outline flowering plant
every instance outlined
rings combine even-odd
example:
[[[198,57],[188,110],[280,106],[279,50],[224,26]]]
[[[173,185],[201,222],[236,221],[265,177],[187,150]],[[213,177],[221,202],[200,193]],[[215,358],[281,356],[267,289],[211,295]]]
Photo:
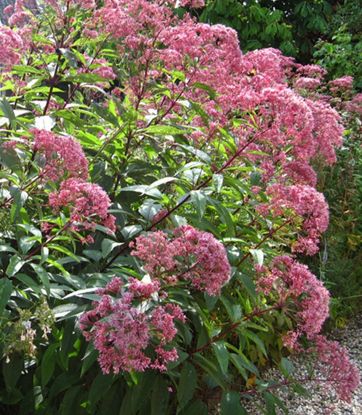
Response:
[[[250,386],[262,394],[269,386],[263,382],[261,369],[269,363],[280,363],[286,376],[295,384],[284,357],[295,350],[314,350],[333,368],[328,373],[341,398],[349,400],[358,382],[358,372],[343,353],[343,363],[350,371],[345,377],[333,370],[335,346],[319,333],[328,313],[328,292],[306,266],[297,262],[297,255],[317,253],[320,237],[328,225],[328,209],[323,196],[315,188],[317,181],[312,162],[334,163],[336,147],[342,144],[341,117],[314,88],[325,76],[321,67],[299,65],[273,48],[242,54],[234,31],[223,26],[196,23],[188,14],[178,17],[175,6],[201,7],[203,2],[94,0],[36,1],[17,0],[15,8],[7,8],[9,26],[0,28],[2,63],[1,81],[0,206],[1,222],[0,243],[3,371],[2,404],[16,405],[20,414],[101,414],[114,410],[121,414],[208,413],[210,390],[220,403],[222,413],[243,409],[239,399]],[[278,399],[267,393],[268,407],[278,405]]]

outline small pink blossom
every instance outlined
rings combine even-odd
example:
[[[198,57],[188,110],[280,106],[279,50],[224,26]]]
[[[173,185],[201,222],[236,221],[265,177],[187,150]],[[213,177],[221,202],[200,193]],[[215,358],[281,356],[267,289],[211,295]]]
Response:
[[[328,291],[318,279],[309,271],[308,267],[287,256],[280,256],[273,260],[270,276],[280,297],[284,299],[290,298],[297,308],[297,328],[294,335],[289,332],[287,344],[290,345],[296,343],[297,336],[304,334],[310,339],[314,339],[317,334],[321,331],[323,325],[329,314],[329,303],[330,297]]]
[[[353,87],[353,77],[351,76],[343,76],[343,77],[330,81],[329,84],[331,88],[332,91],[335,92],[339,90],[351,90]]]
[[[118,373],[122,371],[135,371],[142,372],[148,368],[165,371],[168,363],[177,360],[178,354],[175,348],[171,344],[177,333],[174,319],[184,321],[185,317],[180,307],[175,304],[157,305],[144,309],[138,306],[139,291],[134,289],[137,285],[133,279],[130,286],[132,292],[122,290],[123,284],[119,278],[115,278],[103,289],[97,292],[101,296],[100,300],[93,303],[93,309],[83,314],[79,321],[79,326],[87,341],[92,341],[99,354],[98,360],[103,373]],[[149,351],[153,349],[155,357],[149,356]]]
[[[320,364],[320,369],[325,377],[327,382],[324,384],[326,388],[334,388],[339,398],[347,402],[351,402],[353,392],[357,389],[360,384],[360,374],[357,367],[351,362],[348,356],[347,350],[341,346],[338,342],[328,340],[323,336],[321,335],[316,338],[316,350]]]
[[[104,225],[108,225],[110,231],[115,231],[114,221],[108,221],[109,217],[108,210],[111,202],[108,196],[101,187],[96,184],[86,182],[80,179],[71,178],[66,180],[61,183],[59,191],[54,192],[49,195],[49,204],[56,213],[62,208],[67,208],[70,213],[70,221],[74,230],[84,229],[93,231],[97,223]]]
[[[200,231],[190,226],[183,226],[175,229],[173,238],[168,238],[166,233],[159,231],[151,232],[136,238],[136,242],[130,245],[134,248],[130,255],[136,256],[144,262],[144,269],[154,277],[168,282],[170,278],[185,280],[189,281],[192,286],[198,290],[205,291],[210,295],[219,295],[222,286],[230,279],[231,268],[229,264],[224,246],[209,233]]]
[[[34,149],[37,153],[39,155],[44,158],[44,166],[41,173],[42,177],[48,180],[59,181],[66,177],[71,177],[84,179],[84,180],[88,178],[88,162],[80,144],[74,139],[70,137],[59,136],[45,130],[41,130],[33,129],[34,139]]]
[[[295,83],[295,87],[298,89],[302,89],[313,90],[317,89],[320,85],[321,83],[320,79],[316,78],[301,77],[297,79]]]
[[[14,65],[20,63],[21,54],[24,50],[24,43],[21,37],[14,31],[8,27],[4,26],[0,26],[0,61],[2,65],[9,69]]]

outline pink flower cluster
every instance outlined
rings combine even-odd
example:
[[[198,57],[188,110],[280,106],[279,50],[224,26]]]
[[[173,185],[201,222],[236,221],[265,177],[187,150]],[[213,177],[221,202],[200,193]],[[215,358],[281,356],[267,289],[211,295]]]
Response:
[[[197,8],[201,8],[205,6],[205,1],[203,0],[180,0],[179,3],[180,6],[185,7]],[[176,2],[176,6],[177,4],[179,2]]]
[[[303,222],[301,232],[296,243],[292,246],[293,252],[305,253],[308,255],[314,255],[318,250],[319,239],[322,233],[325,232],[328,226],[329,218],[328,206],[323,195],[314,188],[308,185],[297,185],[287,186],[279,184],[269,186],[267,193],[270,197],[270,202],[259,206],[258,210],[263,214],[271,210],[274,216],[285,216],[290,218],[292,223],[295,219],[302,218]]]
[[[323,336],[321,335],[316,337],[316,345],[315,349],[317,353],[320,364],[320,369],[326,380],[325,385],[327,389],[334,388],[339,398],[347,402],[351,402],[352,394],[358,387],[360,383],[360,374],[357,368],[350,360],[346,349],[341,346],[338,342],[328,340]]]
[[[40,156],[44,158],[44,166],[41,173],[42,178],[58,182],[66,177],[80,178],[86,180],[88,177],[88,162],[80,144],[71,137],[60,136],[56,135],[49,131],[33,129],[34,141],[34,149]]]
[[[141,259],[144,263],[144,268],[153,278],[157,278],[161,281],[172,282],[179,280],[184,280],[189,281],[192,287],[198,290],[207,292],[210,295],[219,295],[222,286],[230,279],[231,269],[224,246],[209,233],[200,231],[190,226],[183,226],[175,229],[172,240],[168,238],[167,234],[161,231],[157,231],[138,237],[133,245],[134,249],[131,254]]]
[[[351,101],[347,102],[346,107],[346,109],[350,112],[362,115],[362,93],[358,93],[360,94],[356,94]]]
[[[96,1],[94,0],[73,0],[73,3],[78,4],[83,8],[86,9],[94,9],[96,6]]]
[[[110,231],[115,231],[115,217],[107,213],[110,205],[110,199],[104,190],[96,184],[90,183],[78,178],[70,178],[61,183],[59,191],[53,192],[49,195],[49,204],[56,213],[62,208],[69,208],[70,216],[70,220],[73,230],[94,230],[96,224],[98,223],[110,229]]]
[[[142,372],[148,368],[165,371],[168,363],[177,360],[178,354],[172,343],[177,333],[175,321],[185,322],[185,317],[180,307],[175,304],[156,305],[150,300],[141,304],[139,298],[144,298],[144,289],[140,287],[149,285],[138,282],[139,291],[137,288],[134,279],[131,283],[131,291],[124,287],[120,278],[114,278],[106,287],[97,293],[101,296],[100,300],[93,304],[93,309],[83,314],[80,319],[79,325],[87,341],[92,341],[99,354],[98,361],[104,374],[112,372],[117,374],[121,371],[135,371]],[[157,287],[152,286],[150,293]]]
[[[329,82],[330,88],[332,92],[343,91],[351,90],[353,87],[353,77],[351,76],[343,76],[343,77],[336,79],[333,80]]]
[[[24,45],[22,38],[13,30],[5,26],[0,26],[0,65],[4,65],[7,70],[10,67],[19,63],[21,58],[21,53],[23,49]]]
[[[295,83],[295,88],[300,89],[314,90],[318,88],[319,87],[321,83],[320,79],[317,78],[301,77],[297,79]]]
[[[33,129],[32,132],[34,136],[34,149],[39,159],[39,163],[43,165],[42,169],[39,175],[41,179],[60,183],[60,187],[58,191],[52,192],[49,196],[49,205],[55,212],[59,212],[61,208],[69,209],[71,229],[75,231],[86,230],[94,231],[96,224],[100,224],[106,227],[113,232],[115,231],[115,217],[107,213],[111,202],[108,196],[100,186],[87,182],[88,176],[88,162],[80,144],[71,137],[60,136],[56,135],[49,131]],[[89,235],[82,241],[87,242],[92,242],[93,238]],[[48,224],[43,224],[44,229],[51,229]]]
[[[272,265],[272,269],[270,277],[274,279],[274,285],[277,281],[282,281],[285,285],[278,286],[277,290],[282,298],[291,298],[293,302],[298,308],[298,322],[297,331],[298,335],[305,334],[309,339],[313,339],[321,330],[323,325],[329,314],[329,292],[317,278],[309,270],[307,266],[299,263],[292,258],[287,256],[281,256],[274,259]]]
[[[287,256],[281,256],[275,258],[272,262],[270,269],[263,267],[257,270],[259,275],[257,282],[258,289],[268,296],[272,292],[277,294],[280,303],[287,307],[291,306],[297,317],[297,325],[296,329],[287,333],[283,338],[284,344],[292,349],[298,348],[297,342],[300,336],[304,335],[312,341],[321,330],[323,325],[329,314],[329,292],[317,278],[309,271],[308,267]]]
[[[297,350],[301,349],[299,342],[301,336],[305,336],[314,343],[313,350],[317,352],[320,369],[325,378],[323,383],[328,387],[333,387],[340,398],[346,401],[350,401],[353,391],[358,387],[360,380],[358,369],[350,362],[346,350],[336,342],[330,341],[320,334],[322,327],[329,314],[329,292],[317,278],[309,271],[308,267],[287,256],[280,256],[273,260],[269,270],[266,266],[257,268],[259,276],[257,283],[258,289],[268,295],[272,293],[273,297],[277,296],[277,300],[287,313],[289,308],[295,313],[297,320],[296,328],[283,336],[283,342],[286,347]]]
[[[9,16],[8,21],[8,25],[17,27],[21,28],[30,23],[33,17],[29,10],[32,10],[37,8],[36,0],[16,0],[14,6],[10,5],[4,9],[4,13]]]

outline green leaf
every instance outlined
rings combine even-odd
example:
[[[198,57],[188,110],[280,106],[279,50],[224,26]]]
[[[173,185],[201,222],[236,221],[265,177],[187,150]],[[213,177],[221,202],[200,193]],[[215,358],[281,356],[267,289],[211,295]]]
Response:
[[[145,201],[139,209],[139,212],[146,220],[151,221],[154,216],[162,209],[162,205],[159,204],[152,200],[145,200]]]
[[[85,355],[82,360],[83,360],[80,377],[82,378],[85,373],[87,372],[97,359],[98,355],[98,353],[94,348],[92,344],[93,343],[89,343]]]
[[[9,300],[12,292],[12,283],[9,279],[5,278],[1,278],[3,279],[0,279],[0,315],[1,317]]]
[[[23,283],[25,286],[30,287],[33,291],[39,295],[41,294],[41,286],[32,278],[28,275],[23,273],[18,273],[15,278],[19,281]]]
[[[244,329],[243,334],[250,339],[257,345],[258,349],[262,352],[265,357],[267,357],[267,352],[265,348],[265,346],[262,340],[254,333],[250,331]]]
[[[151,403],[151,415],[157,415],[166,414],[168,405],[169,398],[169,394],[167,382],[159,375],[154,383],[152,392]]]
[[[223,389],[225,390],[227,389],[227,385],[225,377],[220,373],[220,371],[216,365],[211,361],[200,354],[196,353],[194,356],[194,360],[197,364],[199,366],[206,372],[215,384],[219,386]]]
[[[21,161],[15,149],[11,148],[5,148],[2,146],[0,146],[0,163],[7,167],[9,169],[15,172],[17,172],[21,171],[22,165],[21,166]]]
[[[71,258],[73,258],[76,262],[81,263],[80,258],[68,249],[66,247],[53,243],[54,244],[49,244],[46,246],[50,249],[52,249],[62,253]]]
[[[8,101],[4,98],[0,101],[0,109],[4,115],[9,121],[11,128],[15,130],[16,128],[16,119],[15,114],[11,106]]]
[[[105,393],[109,390],[111,386],[114,381],[114,376],[112,375],[104,375],[103,373],[99,373],[92,383],[92,385],[89,392],[89,399],[92,407],[94,407],[96,403],[100,400],[101,400]]]
[[[179,383],[177,390],[178,406],[179,410],[183,409],[187,403],[191,400],[195,392],[197,385],[197,374],[195,369],[193,365],[189,362],[185,362],[181,371]]]
[[[250,252],[256,264],[262,266],[264,261],[264,254],[262,250],[260,249],[250,249]]]
[[[2,368],[3,378],[7,390],[9,391],[14,389],[21,375],[21,372],[23,368],[23,359],[19,356],[13,355],[8,363],[3,358],[3,364]]]
[[[175,177],[165,177],[163,178],[158,180],[154,182],[150,185],[147,187],[150,189],[156,188],[164,184],[169,184],[167,183],[173,182],[179,180]]]
[[[50,283],[48,271],[47,273],[44,268],[39,265],[35,264],[31,264],[32,267],[36,273],[44,287],[47,293],[47,295],[50,295]]]
[[[113,115],[110,111],[99,104],[93,102],[90,109],[94,109],[96,113],[106,121],[110,123],[114,126],[119,127],[120,125],[118,118]],[[82,74],[81,76],[85,75],[89,75],[87,74]],[[100,77],[101,81],[102,80],[104,79]]]
[[[276,410],[276,403],[275,396],[270,393],[265,391],[262,395],[265,401],[266,405],[267,414],[270,415],[277,415]]]
[[[97,74],[91,73],[80,73],[80,74],[69,76],[65,78],[63,78],[67,81],[77,83],[93,83],[100,82],[104,81],[104,78]]]
[[[201,400],[195,400],[197,401],[193,401],[183,409],[180,415],[209,415],[208,408]]]
[[[221,406],[220,415],[247,415],[247,414],[246,410],[242,407],[240,402],[241,398],[239,393],[234,391],[228,391],[223,393],[221,402]]]
[[[89,299],[93,301],[95,300],[99,300],[99,295],[95,294],[94,294],[98,289],[97,287],[94,287],[90,288],[82,289],[74,291],[67,295],[63,297],[64,300],[68,300],[70,298],[76,297],[80,298],[84,298]]]
[[[22,253],[25,254],[29,252],[29,251],[34,245],[37,242],[38,238],[39,237],[30,236],[32,237],[27,236],[23,236],[25,237],[20,238],[19,242],[19,246],[21,250]]]
[[[73,317],[79,315],[85,311],[87,307],[86,305],[79,306],[76,304],[64,304],[54,308],[52,311],[53,311],[54,315],[57,320],[61,320]]]
[[[223,182],[224,178],[222,174],[214,174],[213,177],[213,184],[216,192],[219,193],[220,193],[223,185]]]
[[[248,376],[245,367],[244,369],[243,361],[242,357],[237,354],[233,353],[230,353],[230,360],[239,372],[244,379],[245,380],[249,379],[248,378]]]
[[[48,394],[50,400],[52,399],[59,394],[64,391],[71,388],[79,379],[78,375],[75,373],[70,373],[62,372],[52,383],[50,387],[49,394],[49,396]]]
[[[67,390],[67,391],[64,396],[60,407],[60,411],[59,415],[74,415],[74,412],[76,407],[76,402],[79,398],[80,392],[82,391],[83,387],[84,386],[78,385],[74,386],[72,386],[72,388]]]
[[[44,388],[47,384],[51,378],[54,372],[56,359],[55,358],[55,352],[58,346],[58,344],[51,344],[47,349],[44,354],[42,358],[41,365],[41,380],[43,390]]]
[[[241,281],[249,295],[252,297],[250,298],[256,299],[257,295],[256,288],[254,283],[252,279],[248,276],[239,272],[237,274],[236,272],[237,278],[237,279]]]
[[[301,385],[297,383],[291,385],[293,390],[293,391],[302,396],[309,397],[310,397],[311,393],[311,391],[309,391]]]
[[[227,374],[229,359],[229,353],[226,347],[225,346],[224,342],[217,342],[212,345],[213,349],[218,362],[222,373],[226,375]]]
[[[203,216],[205,212],[207,200],[207,198],[203,193],[203,192],[199,190],[194,190],[196,191],[191,191],[190,196],[191,194],[191,202],[194,206],[198,214],[200,220]]]
[[[13,256],[12,256],[9,262],[8,266],[6,270],[6,274],[10,277],[14,276],[23,266],[23,265],[27,262],[20,257],[21,256],[15,255]]]
[[[123,243],[120,243],[110,239],[104,238],[106,239],[103,239],[101,246],[103,258],[106,258],[113,250],[115,248],[119,246],[123,245]]]
[[[294,371],[295,369],[294,365],[293,364],[290,360],[284,357],[281,358],[280,367],[282,372],[285,377],[290,377]]]
[[[15,249],[8,245],[0,245],[0,252],[9,252],[16,253],[17,251]]]
[[[187,133],[188,129],[185,128],[180,126],[160,125],[152,125],[148,127],[147,126],[146,132],[149,134],[161,136],[168,135],[176,135],[183,134]]]

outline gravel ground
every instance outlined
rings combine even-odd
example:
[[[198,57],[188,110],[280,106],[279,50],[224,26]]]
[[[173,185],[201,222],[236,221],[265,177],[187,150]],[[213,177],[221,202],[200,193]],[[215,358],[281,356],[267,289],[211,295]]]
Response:
[[[315,382],[309,382],[309,384],[304,383],[303,385],[310,393],[310,397],[304,397],[300,395],[296,395],[286,388],[278,389],[278,393],[274,392],[285,404],[289,411],[289,415],[362,415],[362,386],[355,393],[352,402],[348,404],[337,399],[333,393],[327,393]],[[341,330],[335,331],[328,337],[339,341],[342,345],[348,349],[350,358],[357,364],[362,374],[362,349],[361,345],[362,333],[362,315],[359,315],[345,329]],[[301,356],[292,359],[295,369],[295,375],[298,379],[307,377],[307,371],[305,365],[305,357]],[[260,405],[261,401],[254,398],[252,401],[243,403],[247,409],[250,415],[261,415],[263,412]],[[282,378],[275,371],[270,370],[266,376],[268,378]],[[277,410],[277,415],[282,414],[285,412]]]

